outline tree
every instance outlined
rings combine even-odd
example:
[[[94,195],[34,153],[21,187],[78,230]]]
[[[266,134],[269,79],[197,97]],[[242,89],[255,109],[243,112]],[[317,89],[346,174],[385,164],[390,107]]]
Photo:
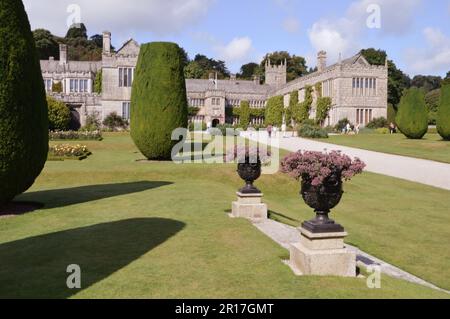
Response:
[[[441,94],[437,119],[437,128],[438,132],[444,140],[450,141],[450,84],[445,84],[441,89]]]
[[[274,96],[268,100],[267,105],[265,112],[265,119],[266,125],[272,125],[280,127],[281,126],[283,121],[284,105],[284,100],[283,96]]]
[[[238,78],[246,80],[252,80],[254,76],[261,76],[262,74],[260,66],[256,63],[248,63],[241,66],[240,73],[236,76],[238,76]]]
[[[287,80],[288,82],[298,78],[308,73],[308,71],[305,58],[300,56],[292,55],[285,51],[277,51],[272,53],[266,54],[260,66],[263,74],[265,73],[265,67],[268,60],[274,65],[278,65],[287,61]]]
[[[131,135],[135,143],[144,156],[153,160],[167,160],[171,158],[171,150],[179,141],[172,141],[172,133],[176,128],[188,128],[188,106],[185,79],[183,69],[183,55],[179,46],[175,43],[161,42],[155,42],[141,46],[140,53],[135,73],[135,78],[132,89],[131,104]]]
[[[184,68],[185,78],[188,79],[201,79],[203,76],[205,72],[202,68],[197,62],[193,61],[192,61]]]
[[[407,137],[411,139],[422,139],[427,132],[428,128],[428,117],[425,102],[425,98],[423,90],[413,87],[406,91],[401,99],[398,109],[396,121],[400,131]]]
[[[103,48],[103,36],[99,34],[96,34],[90,37],[90,41],[95,44],[98,48]]]
[[[305,98],[303,102],[299,105],[299,113],[294,118],[297,123],[301,123],[306,120],[310,118],[310,113],[313,101],[313,97],[312,95],[313,91],[313,87],[309,85],[305,85]]]
[[[440,88],[442,79],[440,76],[432,76],[416,75],[412,80],[411,85],[419,88],[423,88],[426,94],[427,93]]]
[[[450,70],[448,73],[447,71],[446,78],[446,79],[450,79]]]
[[[403,91],[411,86],[411,82],[410,78],[399,69],[392,60],[388,60],[388,71],[389,75],[388,82],[388,103],[391,103],[396,110],[399,103],[403,93]],[[385,65],[386,60],[387,56],[386,52],[382,50],[377,50],[373,48],[361,50],[361,54],[365,57],[368,62],[373,65]]]
[[[87,40],[88,38],[87,33],[87,29],[83,22],[78,24],[73,24],[69,29],[66,34],[65,38],[68,39],[77,39],[81,38]]]
[[[241,125],[242,129],[247,130],[250,123],[251,117],[250,109],[250,105],[248,101],[242,101],[240,107],[240,127]]]
[[[51,57],[54,57],[57,61],[59,58],[59,45],[55,37],[51,33],[50,31],[43,29],[36,29],[33,33],[33,35],[38,53],[39,60],[47,60]]]
[[[46,161],[48,152],[48,114],[46,96],[38,56],[28,18],[22,1],[12,0],[1,0],[0,5],[0,140],[0,206],[10,201],[17,195],[27,190],[33,183],[42,170]]]
[[[428,113],[429,123],[431,125],[436,125],[437,113],[438,113],[439,103],[441,93],[441,89],[437,89],[427,93],[425,97],[425,101]]]
[[[64,131],[69,129],[71,118],[71,113],[69,108],[64,103],[53,98],[47,95],[48,112],[49,122],[49,130],[54,131]]]

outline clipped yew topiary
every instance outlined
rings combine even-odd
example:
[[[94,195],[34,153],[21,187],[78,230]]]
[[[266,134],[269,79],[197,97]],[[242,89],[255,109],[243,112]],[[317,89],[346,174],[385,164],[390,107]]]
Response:
[[[444,140],[450,141],[450,83],[443,85],[441,89],[441,95],[439,105],[437,121],[437,128],[438,132]]]
[[[183,54],[179,46],[174,43],[158,42],[142,45],[137,65],[132,89],[131,106],[131,135],[136,145],[145,157],[151,160],[170,160],[173,146],[178,142],[171,139],[173,130],[188,127],[188,106],[184,73]]]
[[[428,132],[428,116],[425,101],[425,96],[423,91],[414,87],[405,92],[400,102],[398,109],[396,120],[399,129],[407,138],[414,139],[421,139]]]
[[[1,0],[0,5],[0,206],[12,200],[15,196],[24,192],[33,184],[36,178],[41,172],[47,159],[48,149],[48,120],[46,96],[37,53],[29,22],[22,1],[14,0]]]

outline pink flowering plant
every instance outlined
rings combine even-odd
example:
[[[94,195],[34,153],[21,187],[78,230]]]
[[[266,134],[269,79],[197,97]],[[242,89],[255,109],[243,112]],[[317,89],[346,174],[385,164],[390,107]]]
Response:
[[[281,171],[299,180],[300,179],[311,182],[312,186],[318,186],[322,185],[331,177],[337,177],[346,181],[351,180],[356,174],[361,174],[366,166],[367,165],[358,158],[352,159],[348,156],[338,151],[325,152],[299,151],[295,153],[292,153],[284,158],[281,164]]]
[[[225,156],[225,162],[230,163],[232,162],[240,164],[246,163],[255,164],[259,162],[263,165],[269,165],[271,158],[271,153],[267,149],[263,150],[258,147],[246,145],[247,146],[240,145],[228,150]]]

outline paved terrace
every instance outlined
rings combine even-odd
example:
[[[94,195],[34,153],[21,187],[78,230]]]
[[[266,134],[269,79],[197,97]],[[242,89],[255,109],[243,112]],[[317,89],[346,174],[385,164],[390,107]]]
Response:
[[[279,138],[279,148],[294,152],[300,150],[306,150],[311,151],[338,150],[352,157],[357,157],[364,161],[367,165],[366,170],[371,172],[394,177],[435,187],[450,190],[450,164],[441,163],[429,160],[418,159],[409,157],[388,154],[365,150],[343,146],[295,137],[281,138]],[[268,140],[263,136],[268,134],[264,132],[243,132],[241,135],[254,141],[261,137],[261,143]]]

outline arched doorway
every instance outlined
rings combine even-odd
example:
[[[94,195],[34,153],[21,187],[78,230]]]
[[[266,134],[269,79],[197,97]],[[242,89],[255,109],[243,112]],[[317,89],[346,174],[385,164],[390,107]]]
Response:
[[[220,120],[218,119],[214,119],[212,122],[212,127],[215,128],[218,126],[219,126],[220,122]]]
[[[78,111],[78,108],[76,107],[71,106],[70,108],[71,114],[71,119],[69,127],[70,127],[70,130],[78,131],[81,127],[80,114]]]

